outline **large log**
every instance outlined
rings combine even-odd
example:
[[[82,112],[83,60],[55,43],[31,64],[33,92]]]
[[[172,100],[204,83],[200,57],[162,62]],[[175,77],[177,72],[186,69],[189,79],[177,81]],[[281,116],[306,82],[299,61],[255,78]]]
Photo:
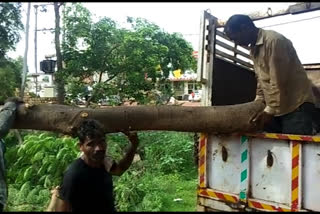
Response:
[[[62,105],[48,104],[41,104],[28,107],[24,105],[19,106],[17,117],[13,128],[18,129],[27,129],[51,131],[65,134],[72,135],[80,121],[87,118],[99,120],[105,127],[105,132],[108,133],[124,131],[159,130],[190,132],[234,133],[251,131],[255,129],[249,122],[249,118],[254,114],[264,109],[264,104],[260,102],[251,102],[243,104],[225,106],[207,107],[193,107],[171,106],[130,106],[110,107],[102,109],[94,109],[74,107]]]

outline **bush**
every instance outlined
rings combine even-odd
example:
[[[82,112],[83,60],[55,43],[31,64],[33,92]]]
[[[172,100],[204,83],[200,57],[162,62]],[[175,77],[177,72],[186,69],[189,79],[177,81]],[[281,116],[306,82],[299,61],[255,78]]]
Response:
[[[8,210],[18,209],[17,211],[40,211],[46,207],[50,198],[50,190],[61,183],[63,174],[66,168],[74,159],[78,157],[80,153],[76,145],[76,140],[66,136],[58,137],[58,135],[46,132],[33,132],[24,136],[22,145],[14,145],[10,142],[5,155],[7,165],[7,180],[9,187]],[[12,137],[10,133],[5,141],[12,142]]]
[[[193,161],[193,135],[188,133],[168,132],[139,132],[140,146],[140,154],[144,155],[141,161],[135,163],[120,177],[115,177],[114,181],[117,211],[195,211],[196,203],[197,171],[196,167]],[[109,136],[109,151],[112,156],[117,156],[126,144],[124,135],[114,134]],[[174,197],[179,197],[184,200],[178,204],[173,201]],[[184,191],[184,194],[179,194]]]
[[[142,160],[136,162],[120,177],[114,177],[114,186],[116,206],[118,211],[195,211],[196,205],[197,170],[193,160],[193,139],[192,134],[187,133],[169,132],[139,132],[140,143],[138,152]],[[7,172],[9,188],[9,196],[6,211],[42,211],[46,209],[49,203],[50,198],[50,190],[55,186],[60,184],[65,170],[68,165],[80,155],[79,149],[77,147],[77,140],[69,137],[46,132],[35,131],[23,133],[23,139],[24,141],[22,145],[16,145],[14,137],[11,132],[6,138],[7,147],[6,158],[8,171]],[[107,135],[108,145],[108,152],[116,161],[123,157],[123,152],[128,144],[126,136],[120,133],[116,133]],[[173,202],[174,198],[181,198],[183,202]]]

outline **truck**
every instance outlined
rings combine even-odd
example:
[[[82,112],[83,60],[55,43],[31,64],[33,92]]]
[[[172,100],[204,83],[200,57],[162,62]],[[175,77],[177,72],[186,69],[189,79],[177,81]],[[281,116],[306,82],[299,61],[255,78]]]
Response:
[[[197,201],[197,211],[320,211],[320,204],[318,200],[320,196],[320,135],[310,136],[260,132],[258,133],[241,133],[226,135],[221,135],[210,133],[201,133],[198,145],[198,178]],[[238,104],[252,101],[255,99],[257,83],[249,53],[249,48],[237,46],[223,34],[223,22],[208,12],[204,10],[201,19],[197,79],[202,85],[202,98],[201,105],[206,106],[218,106]],[[251,16],[254,21],[283,15],[303,13],[320,9],[320,3],[298,3],[286,9],[274,14],[259,15]],[[319,103],[320,73],[320,63],[304,64],[308,77],[312,80],[315,94]]]

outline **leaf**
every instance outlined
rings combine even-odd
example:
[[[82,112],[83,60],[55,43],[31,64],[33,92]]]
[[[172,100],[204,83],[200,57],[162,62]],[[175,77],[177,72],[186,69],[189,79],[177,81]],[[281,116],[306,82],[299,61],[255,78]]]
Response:
[[[31,166],[25,170],[24,174],[23,179],[27,181],[31,178],[33,169],[32,170],[32,166]]]
[[[34,162],[42,160],[44,156],[44,153],[42,151],[38,151],[40,152],[37,152],[31,160],[31,163],[35,163]]]
[[[50,189],[52,184],[51,185],[51,181],[49,177],[50,176],[46,176],[44,184],[44,187]]]
[[[67,151],[69,150],[66,148],[62,148],[64,149],[61,149],[58,153],[56,157],[58,160],[62,160],[63,156],[67,153],[71,151]]]

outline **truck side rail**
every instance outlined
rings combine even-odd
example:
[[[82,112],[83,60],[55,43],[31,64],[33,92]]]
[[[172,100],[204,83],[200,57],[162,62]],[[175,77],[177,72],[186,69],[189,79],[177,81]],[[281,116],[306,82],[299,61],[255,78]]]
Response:
[[[288,140],[297,141],[302,141],[299,143],[306,143],[313,142],[320,143],[320,135],[311,136],[307,135],[299,135],[287,134],[269,133],[246,133],[245,136],[255,137],[259,138],[274,139]]]

